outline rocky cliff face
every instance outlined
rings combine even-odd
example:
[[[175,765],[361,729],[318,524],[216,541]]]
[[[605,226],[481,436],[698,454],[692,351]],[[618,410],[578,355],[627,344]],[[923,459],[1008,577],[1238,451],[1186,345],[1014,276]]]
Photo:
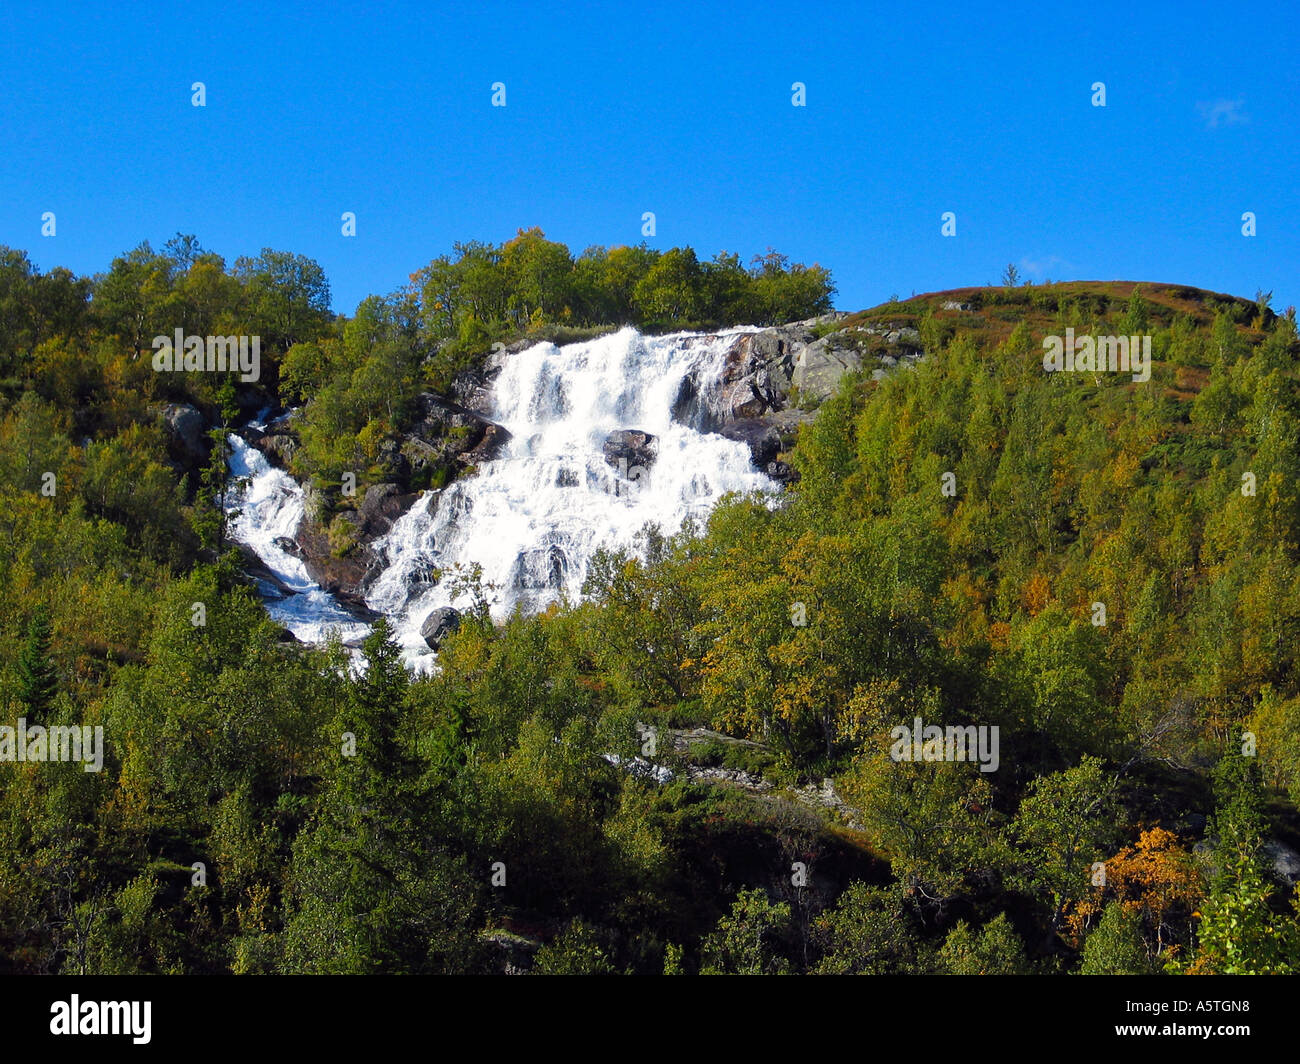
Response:
[[[827,332],[826,327],[848,316],[839,312],[793,324],[740,335],[728,351],[720,382],[703,382],[688,376],[674,406],[675,418],[748,444],[754,465],[782,483],[796,480],[799,475],[778,457],[792,446],[799,426],[813,418],[818,405],[834,394],[846,373],[869,370],[876,380],[896,365],[913,363],[924,356],[917,329],[901,325],[875,324]]]

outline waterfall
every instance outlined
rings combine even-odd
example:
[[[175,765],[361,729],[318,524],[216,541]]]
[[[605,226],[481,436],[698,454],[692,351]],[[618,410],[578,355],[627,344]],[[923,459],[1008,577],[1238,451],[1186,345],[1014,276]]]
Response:
[[[342,639],[363,638],[370,626],[355,619],[311,579],[302,560],[282,549],[280,543],[292,538],[304,514],[304,493],[291,476],[271,466],[263,454],[233,433],[227,437],[232,450],[228,463],[234,482],[226,497],[226,512],[232,516],[229,528],[232,538],[250,548],[278,580],[292,592],[286,595],[283,588],[261,580],[258,585],[269,614],[303,642],[322,642],[330,627],[337,628]]]
[[[713,335],[683,333],[651,338],[627,328],[594,340],[562,346],[542,342],[506,358],[493,386],[491,417],[512,435],[498,456],[441,491],[426,492],[372,547],[383,568],[366,592],[367,605],[391,618],[408,663],[427,666],[433,658],[419,630],[434,608],[450,605],[466,609],[466,599],[453,600],[447,577],[453,569],[480,566],[485,585],[494,585],[492,616],[501,621],[516,608],[534,612],[561,598],[578,599],[591,558],[599,548],[634,548],[639,530],[651,523],[670,535],[689,517],[703,520],[726,492],[776,492],[774,481],[752,467],[747,446],[707,431],[726,415],[714,407],[727,352],[744,328]],[[254,478],[234,533],[301,595],[267,604],[278,617],[296,611],[294,632],[304,639],[331,623],[330,600],[309,582],[300,562],[275,546],[276,536],[291,536],[302,513],[302,493],[289,477],[269,467],[262,455],[238,441],[232,463],[249,468]],[[608,435],[618,429],[652,434],[651,450],[612,465],[604,451]]]

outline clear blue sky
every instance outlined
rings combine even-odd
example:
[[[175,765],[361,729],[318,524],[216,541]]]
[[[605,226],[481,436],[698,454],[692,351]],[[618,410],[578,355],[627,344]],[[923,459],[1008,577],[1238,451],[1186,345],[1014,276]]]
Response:
[[[27,250],[38,265],[94,273],[145,238],[156,247],[181,230],[231,260],[267,246],[307,254],[325,267],[337,310],[350,312],[365,294],[390,291],[456,240],[502,241],[531,224],[573,248],[640,242],[642,211],[657,213],[656,247],[691,244],[704,258],[723,248],[748,259],[768,247],[833,269],[841,309],[872,305],[899,294],[995,282],[1010,261],[1028,278],[1174,281],[1247,296],[1272,288],[1276,308],[1299,302],[1300,54],[1295,4],[1096,3],[934,7],[781,2],[612,4],[366,4],[345,17],[320,4],[84,5],[54,1],[5,5],[0,33],[0,242]],[[340,236],[340,214],[356,211],[358,236]],[[940,237],[942,212],[957,213],[957,237]],[[41,212],[56,212],[57,236],[40,236]],[[190,84],[206,83],[207,107],[191,107]],[[1093,81],[1106,82],[1107,107],[1090,106]],[[507,85],[507,107],[490,107],[492,83]],[[1241,214],[1256,212],[1258,236],[1241,236]],[[807,107],[791,106],[792,82],[807,84]]]

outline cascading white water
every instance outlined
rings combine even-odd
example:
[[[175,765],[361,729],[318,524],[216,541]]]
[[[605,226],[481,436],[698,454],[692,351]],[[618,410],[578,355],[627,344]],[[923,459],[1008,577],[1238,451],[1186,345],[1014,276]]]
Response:
[[[466,606],[464,599],[453,602],[447,579],[431,584],[431,571],[481,566],[484,585],[495,585],[493,616],[501,621],[517,607],[535,611],[562,596],[577,600],[592,556],[600,548],[634,548],[638,532],[648,523],[674,533],[687,517],[704,518],[726,492],[776,492],[775,482],[752,468],[748,446],[699,429],[715,422],[709,402],[716,396],[727,351],[744,328],[713,335],[683,333],[649,338],[627,328],[596,340],[559,347],[543,342],[507,358],[492,388],[493,418],[513,435],[499,457],[441,491],[426,492],[372,548],[385,566],[366,592],[367,605],[391,618],[408,664],[427,669],[434,657],[420,633],[422,623],[438,606]],[[227,508],[240,510],[230,530],[297,594],[286,597],[267,587],[267,609],[302,641],[319,642],[331,626],[351,640],[369,630],[310,579],[302,562],[276,544],[278,537],[293,537],[305,509],[302,488],[241,439],[231,435],[231,472],[249,480],[244,492],[233,493]],[[657,454],[648,466],[611,467],[602,448],[610,431],[637,429],[656,436]],[[674,407],[687,375],[693,374],[698,395],[685,424],[674,420]]]
[[[248,546],[277,578],[294,593],[285,596],[282,589],[261,581],[259,588],[269,614],[303,642],[322,642],[330,628],[337,628],[342,639],[350,640],[365,636],[370,625],[355,619],[309,577],[303,561],[280,548],[276,540],[293,537],[305,511],[303,489],[287,474],[271,466],[263,454],[234,434],[227,437],[232,449],[228,464],[232,476],[238,479],[226,499],[227,514],[234,513],[229,532],[235,540]]]
[[[673,420],[673,409],[684,379],[693,371],[706,397],[720,378],[726,352],[742,329],[710,337],[690,333],[648,338],[629,328],[594,340],[560,347],[543,342],[507,358],[493,388],[493,418],[513,435],[498,459],[480,465],[478,474],[423,496],[374,547],[387,566],[367,591],[367,605],[392,617],[409,660],[429,655],[419,627],[436,607],[467,604],[452,601],[446,580],[430,587],[429,570],[480,565],[485,583],[497,586],[493,615],[500,621],[517,606],[532,612],[563,596],[578,598],[592,556],[598,548],[630,548],[647,522],[674,533],[687,517],[703,518],[726,492],[775,491],[775,483],[752,467],[747,446]],[[608,434],[615,429],[638,429],[657,436],[657,455],[647,468],[610,466],[602,449]]]

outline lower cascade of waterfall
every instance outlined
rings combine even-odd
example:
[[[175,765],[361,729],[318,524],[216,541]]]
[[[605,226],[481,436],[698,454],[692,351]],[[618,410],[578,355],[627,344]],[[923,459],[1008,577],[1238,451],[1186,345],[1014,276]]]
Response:
[[[370,629],[369,624],[359,621],[311,579],[302,560],[281,548],[291,540],[304,514],[304,492],[288,474],[271,466],[263,454],[234,434],[227,436],[232,449],[228,464],[236,483],[226,496],[226,512],[231,515],[230,530],[231,537],[251,549],[279,582],[258,580],[258,589],[270,615],[303,642],[322,642],[331,628],[337,629],[341,638],[350,641],[363,637]]]
[[[673,534],[687,518],[704,519],[724,494],[735,492],[777,493],[776,483],[752,467],[748,446],[704,430],[719,421],[710,403],[721,381],[727,351],[746,328],[708,335],[684,333],[650,338],[626,328],[616,333],[561,347],[544,342],[507,357],[492,387],[490,417],[512,435],[497,457],[441,491],[426,491],[372,548],[383,568],[365,591],[367,606],[390,617],[409,664],[428,666],[433,658],[420,627],[439,606],[468,607],[466,596],[453,601],[450,574],[479,566],[491,596],[493,619],[503,620],[516,608],[534,612],[561,598],[578,599],[592,555],[599,549],[635,549],[637,534],[647,523]],[[276,545],[277,539],[292,536],[303,513],[302,491],[290,477],[270,466],[259,452],[233,437],[232,473],[251,478],[247,489],[230,504],[241,510],[231,532],[298,594],[267,602],[272,614],[303,640],[318,641],[331,624],[344,629],[344,637],[365,630],[307,578],[302,562]],[[689,375],[691,403],[680,401]]]

